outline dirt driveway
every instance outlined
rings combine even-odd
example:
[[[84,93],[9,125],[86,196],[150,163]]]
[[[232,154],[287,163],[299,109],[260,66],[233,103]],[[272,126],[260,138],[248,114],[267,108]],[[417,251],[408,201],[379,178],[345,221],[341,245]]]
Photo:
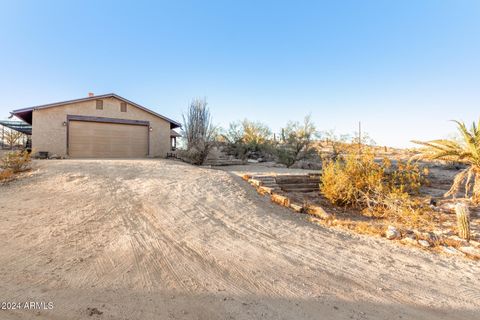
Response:
[[[173,161],[153,160],[96,160],[40,161],[35,163],[35,170],[21,179],[0,187],[0,300],[14,302],[54,302],[52,310],[0,310],[0,319],[327,319],[480,319],[480,264],[460,257],[443,257],[397,245],[384,240],[328,229],[309,223],[304,216],[293,214],[261,197],[243,181],[228,172],[194,167]]]

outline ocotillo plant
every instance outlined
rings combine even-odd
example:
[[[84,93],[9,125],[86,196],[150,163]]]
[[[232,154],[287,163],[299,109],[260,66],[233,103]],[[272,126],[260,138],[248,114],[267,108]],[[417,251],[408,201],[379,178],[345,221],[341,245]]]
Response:
[[[455,206],[455,209],[457,220],[458,235],[462,238],[468,240],[470,240],[470,216],[468,207],[465,204],[459,203]]]

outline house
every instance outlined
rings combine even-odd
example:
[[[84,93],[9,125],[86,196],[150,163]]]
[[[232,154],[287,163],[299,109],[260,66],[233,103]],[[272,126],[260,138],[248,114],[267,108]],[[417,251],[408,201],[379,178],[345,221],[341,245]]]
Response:
[[[89,97],[14,110],[11,114],[32,125],[32,149],[36,152],[43,152],[76,158],[130,158],[153,157],[165,157],[174,150],[178,134],[173,129],[181,127],[179,123],[111,92],[110,94],[98,95],[89,94]]]

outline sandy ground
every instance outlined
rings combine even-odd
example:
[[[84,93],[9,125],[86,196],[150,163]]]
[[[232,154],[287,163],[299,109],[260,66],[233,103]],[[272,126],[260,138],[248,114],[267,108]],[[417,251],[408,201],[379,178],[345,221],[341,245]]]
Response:
[[[178,161],[152,160],[62,160],[36,161],[34,170],[20,179],[0,187],[0,301],[20,302],[31,301],[54,302],[53,310],[0,310],[1,319],[480,319],[480,263],[459,257],[446,257],[398,245],[384,240],[326,228],[307,222],[306,217],[270,203],[237,176],[226,171],[192,167]],[[103,313],[88,316],[92,307]]]

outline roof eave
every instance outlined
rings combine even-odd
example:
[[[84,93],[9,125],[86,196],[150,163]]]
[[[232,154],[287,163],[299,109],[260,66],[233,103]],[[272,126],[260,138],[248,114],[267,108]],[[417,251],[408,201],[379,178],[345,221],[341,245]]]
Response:
[[[30,112],[34,110],[50,108],[64,105],[92,100],[113,97],[128,103],[146,112],[156,116],[170,123],[171,129],[182,127],[180,123],[164,116],[158,113],[136,103],[120,96],[114,93],[107,94],[89,97],[71,100],[60,102],[42,105],[25,108],[14,110],[10,113],[17,116],[21,113]]]

